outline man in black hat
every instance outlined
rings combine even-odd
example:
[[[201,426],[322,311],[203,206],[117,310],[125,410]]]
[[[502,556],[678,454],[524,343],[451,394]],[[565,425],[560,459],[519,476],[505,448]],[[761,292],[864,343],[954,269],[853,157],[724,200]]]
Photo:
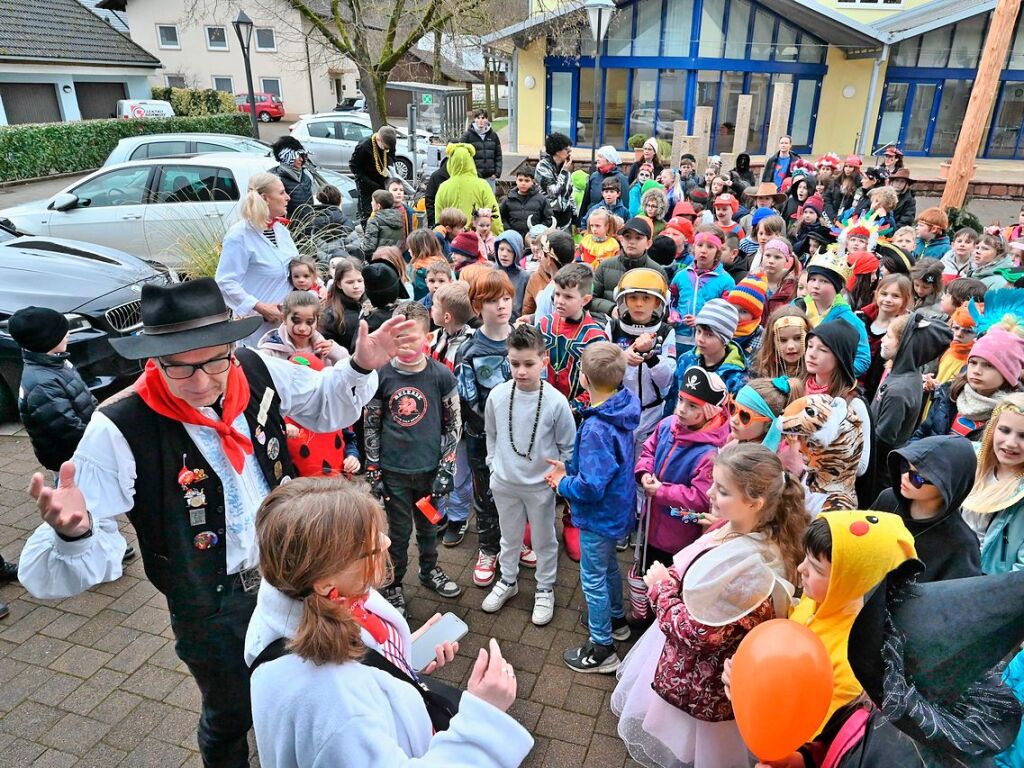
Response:
[[[122,357],[149,361],[132,390],[97,409],[72,459],[61,466],[58,489],[46,488],[42,474],[33,475],[30,490],[44,521],[26,543],[19,569],[20,582],[36,597],[53,599],[75,595],[99,583],[119,579],[126,542],[117,529],[116,515],[127,514],[135,529],[147,576],[168,601],[177,654],[191,670],[203,697],[197,742],[206,768],[241,768],[248,765],[247,733],[251,725],[248,672],[243,660],[243,643],[260,580],[254,521],[257,509],[270,490],[296,475],[287,451],[283,417],[290,416],[315,432],[333,431],[354,422],[377,388],[376,370],[396,353],[396,342],[413,324],[394,317],[372,335],[361,322],[354,356],[322,372],[265,357],[233,343],[249,335],[262,320],[256,317],[232,321],[215,281],[202,279],[166,287],[146,284],[142,290],[142,334],[110,341]]]
[[[356,145],[350,158],[349,167],[354,177],[359,194],[359,217],[364,226],[371,213],[371,198],[374,191],[386,188],[387,179],[394,175],[390,170],[396,161],[397,135],[393,127],[386,125]]]
[[[626,221],[619,233],[622,250],[618,256],[600,262],[595,274],[593,297],[590,307],[591,313],[611,317],[616,316],[617,312],[614,294],[620,279],[624,273],[632,269],[643,267],[652,268],[668,279],[664,268],[647,254],[653,237],[651,225],[647,219],[640,217],[634,217]]]

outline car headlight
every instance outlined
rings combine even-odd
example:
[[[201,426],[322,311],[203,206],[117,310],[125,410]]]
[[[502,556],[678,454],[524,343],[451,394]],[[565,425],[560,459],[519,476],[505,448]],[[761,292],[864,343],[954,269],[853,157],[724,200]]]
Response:
[[[92,329],[92,326],[88,319],[83,316],[76,314],[66,314],[64,315],[68,322],[69,326],[69,333],[83,332]]]

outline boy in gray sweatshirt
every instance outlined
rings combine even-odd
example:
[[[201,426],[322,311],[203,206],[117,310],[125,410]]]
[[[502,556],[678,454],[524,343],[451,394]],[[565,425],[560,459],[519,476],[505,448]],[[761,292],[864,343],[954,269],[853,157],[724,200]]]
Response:
[[[517,579],[526,524],[530,524],[532,548],[537,557],[536,578],[537,586],[531,622],[539,626],[549,623],[553,617],[558,547],[555,526],[555,496],[543,478],[549,469],[546,459],[568,460],[572,455],[576,431],[575,422],[567,399],[554,387],[540,378],[549,364],[544,339],[538,330],[530,325],[520,325],[513,330],[507,340],[512,379],[495,387],[486,401],[484,416],[491,490],[498,512],[501,535],[499,563],[501,577],[481,605],[484,612],[496,612],[518,592]]]

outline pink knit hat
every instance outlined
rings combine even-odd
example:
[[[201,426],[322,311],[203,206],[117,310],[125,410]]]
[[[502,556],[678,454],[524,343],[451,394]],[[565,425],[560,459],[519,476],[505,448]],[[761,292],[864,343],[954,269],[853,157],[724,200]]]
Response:
[[[970,352],[970,357],[979,357],[991,364],[1011,387],[1015,387],[1019,381],[1021,373],[1024,368],[1024,340],[1012,333],[1000,328],[992,328],[981,338],[975,343]]]

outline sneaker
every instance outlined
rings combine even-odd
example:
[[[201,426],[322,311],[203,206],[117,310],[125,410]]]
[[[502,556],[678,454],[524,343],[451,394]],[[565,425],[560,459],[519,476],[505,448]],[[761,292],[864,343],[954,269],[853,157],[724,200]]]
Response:
[[[614,673],[620,665],[620,661],[616,653],[614,645],[605,646],[594,644],[589,640],[581,647],[564,651],[563,658],[567,666],[575,671],[586,673],[598,673],[607,674]]]
[[[17,582],[18,578],[18,564],[7,561],[2,561],[2,565],[0,565],[0,584],[12,582]]]
[[[518,585],[514,584],[510,585],[501,580],[498,580],[492,590],[485,598],[482,604],[482,610],[487,613],[495,613],[509,600],[513,597],[518,594]]]
[[[480,551],[478,555],[478,559],[473,571],[473,583],[479,587],[485,587],[489,586],[494,582],[496,575],[497,554],[490,555]]]
[[[521,566],[532,568],[536,568],[537,562],[537,556],[535,552],[524,544],[521,550],[519,561]]]
[[[567,510],[563,518],[563,540],[567,554],[574,562],[580,562],[580,536],[579,529],[571,523],[571,518]]]
[[[629,534],[616,542],[616,550],[619,552],[623,552],[629,549],[630,543],[630,539]]]
[[[440,566],[434,566],[426,577],[420,576],[421,583],[425,586],[443,597],[450,598],[456,597],[461,593],[461,589],[456,582],[450,579],[444,572]]]
[[[468,520],[460,521],[449,521],[445,529],[442,539],[442,544],[447,547],[453,547],[458,546],[464,539],[469,525]]]
[[[381,592],[382,596],[404,617],[406,614],[406,604],[403,589],[400,585],[393,585],[382,588]]]
[[[125,553],[122,559],[123,564],[127,563],[133,560],[136,556],[136,550],[132,545],[128,545],[126,549]]]
[[[630,623],[626,616],[617,618],[613,616],[611,622],[613,639],[619,641],[626,641],[630,639],[632,633]],[[579,622],[582,627],[589,628],[588,619],[586,613],[581,613]]]
[[[538,589],[535,595],[534,606],[531,619],[532,623],[537,626],[542,626],[547,624],[553,619],[554,607],[554,594],[552,589]]]
[[[9,607],[7,603],[1,600],[0,601],[0,620],[8,617],[10,613]]]

